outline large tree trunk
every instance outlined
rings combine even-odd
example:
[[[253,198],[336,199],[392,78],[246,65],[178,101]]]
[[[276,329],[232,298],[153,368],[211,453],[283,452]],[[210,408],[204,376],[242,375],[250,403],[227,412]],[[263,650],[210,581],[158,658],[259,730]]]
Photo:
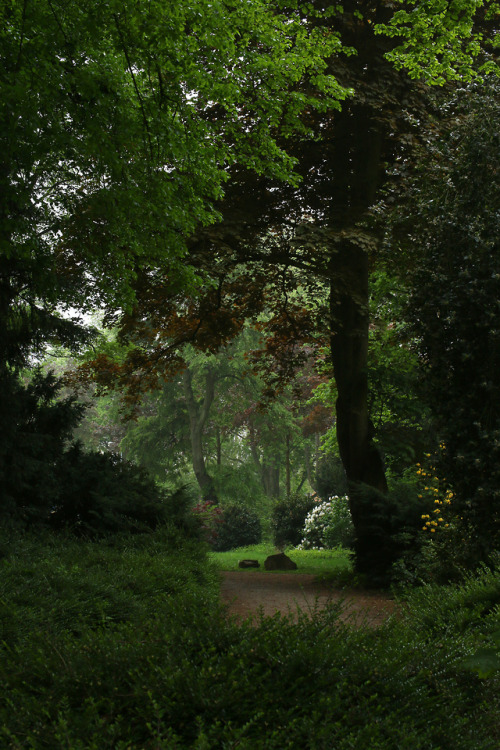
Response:
[[[336,405],[336,426],[339,449],[348,481],[365,483],[383,492],[388,491],[382,459],[373,441],[374,431],[369,415],[368,402],[368,333],[369,327],[368,298],[368,259],[365,253],[355,246],[346,250],[343,266],[348,276],[349,290],[339,295],[338,287],[332,289],[330,302],[332,317],[331,355],[338,395]]]
[[[376,249],[376,241],[363,226],[363,219],[375,199],[381,176],[381,129],[370,110],[356,104],[345,107],[337,119],[335,134],[335,149],[334,206],[331,217],[336,236],[332,254],[330,296],[331,355],[337,389],[336,416],[336,429],[340,454],[348,482],[351,515],[356,533],[355,551],[357,572],[369,572],[378,556],[371,530],[376,513],[375,502],[376,493],[387,493],[387,485],[383,462],[374,440],[374,429],[370,419],[368,401],[369,276],[369,251]]]
[[[196,400],[192,386],[192,374],[187,366],[183,375],[183,386],[189,417],[193,469],[203,497],[207,501],[217,503],[218,499],[214,489],[213,480],[206,468],[203,447],[203,431],[215,393],[215,374],[211,369],[207,368],[205,394],[201,404]]]
[[[390,529],[381,529],[380,508],[386,501],[381,501],[379,493],[387,493],[387,485],[382,458],[374,442],[374,429],[370,418],[368,406],[368,258],[362,250],[352,247],[345,250],[343,262],[348,278],[349,291],[339,296],[338,288],[332,289],[331,298],[333,329],[331,339],[331,354],[337,388],[336,417],[337,438],[340,454],[347,477],[350,509],[356,535],[354,547],[356,571],[375,580],[383,581],[393,561],[392,549],[388,543],[390,536]]]

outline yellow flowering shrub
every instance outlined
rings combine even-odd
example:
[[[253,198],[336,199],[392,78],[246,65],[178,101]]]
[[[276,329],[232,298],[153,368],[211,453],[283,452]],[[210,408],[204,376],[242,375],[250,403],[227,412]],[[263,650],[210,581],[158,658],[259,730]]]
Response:
[[[418,497],[422,499],[426,496],[433,502],[434,507],[432,511],[421,516],[423,523],[422,529],[430,533],[434,533],[438,530],[447,528],[450,526],[447,511],[452,502],[453,494],[450,489],[446,488],[444,480],[438,477],[432,461],[429,461],[429,467],[424,467],[419,463],[416,465],[417,469],[417,474],[423,485],[422,491]],[[424,454],[426,459],[431,459],[431,454]],[[445,448],[441,444],[440,449]]]

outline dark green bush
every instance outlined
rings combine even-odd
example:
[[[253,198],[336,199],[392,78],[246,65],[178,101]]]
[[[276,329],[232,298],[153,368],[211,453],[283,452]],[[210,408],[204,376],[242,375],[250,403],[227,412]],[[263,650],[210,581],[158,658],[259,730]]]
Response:
[[[348,489],[346,475],[340,457],[333,455],[325,456],[319,461],[316,469],[315,484],[314,486],[317,493],[323,500],[327,500],[331,496],[337,495],[341,496],[346,494]]]
[[[277,547],[283,547],[287,545],[298,546],[302,538],[302,532],[307,514],[311,511],[315,504],[313,498],[309,496],[300,494],[294,494],[289,497],[278,502],[273,509],[272,522],[272,527],[274,543]]]
[[[139,532],[154,528],[160,523],[169,523],[185,530],[189,524],[186,491],[180,491],[169,498],[143,470],[115,455],[84,451],[79,443],[72,442],[72,434],[82,417],[84,409],[73,397],[60,398],[62,383],[53,375],[35,371],[31,380],[26,384],[6,368],[0,368],[0,412],[3,428],[0,434],[0,518],[2,522],[29,527],[33,525],[70,529],[79,534],[90,535],[123,532]],[[190,526],[194,534],[195,523]]]
[[[70,528],[78,533],[89,535],[104,533],[137,532],[151,529],[168,520],[181,521],[182,516],[187,516],[187,502],[180,490],[169,502],[165,494],[143,470],[114,454],[86,453],[75,445],[65,455],[59,466],[59,486],[48,521],[55,528]]]
[[[60,491],[60,463],[64,456],[73,431],[83,415],[83,407],[77,404],[74,398],[57,399],[61,389],[60,381],[51,374],[45,374],[36,369],[30,382],[24,384],[16,374],[5,367],[0,367],[0,419],[2,427],[0,431],[0,519],[8,517],[28,523],[45,521]]]
[[[223,508],[222,521],[217,526],[215,539],[212,543],[213,550],[221,552],[240,547],[260,543],[262,536],[260,520],[256,513],[240,505],[228,505]]]

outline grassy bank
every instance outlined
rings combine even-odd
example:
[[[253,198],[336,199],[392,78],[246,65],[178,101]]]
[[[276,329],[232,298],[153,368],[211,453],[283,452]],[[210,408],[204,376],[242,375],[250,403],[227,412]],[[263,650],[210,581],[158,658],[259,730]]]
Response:
[[[174,750],[178,749],[299,750],[496,750],[500,743],[499,679],[493,675],[485,680],[464,668],[463,660],[489,641],[490,633],[499,627],[500,575],[486,571],[460,588],[426,588],[409,600],[409,615],[376,631],[350,629],[339,622],[335,608],[320,614],[314,622],[273,617],[252,628],[228,622],[217,605],[217,572],[196,542],[173,540],[160,533],[137,539],[125,538],[106,543],[88,543],[58,538],[19,538],[6,546],[0,564],[1,681],[0,708],[0,747],[15,749]]]

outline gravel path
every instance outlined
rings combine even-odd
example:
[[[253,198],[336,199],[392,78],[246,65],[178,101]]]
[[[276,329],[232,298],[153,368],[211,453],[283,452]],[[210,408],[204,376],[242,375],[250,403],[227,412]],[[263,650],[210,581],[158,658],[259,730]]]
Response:
[[[333,589],[315,582],[315,576],[306,574],[270,573],[250,571],[222,572],[221,595],[222,601],[226,604],[229,614],[240,620],[256,616],[262,611],[265,616],[271,616],[278,612],[296,617],[298,609],[312,616],[315,609],[322,609],[330,602],[343,600],[343,612],[341,618],[358,626],[364,624],[376,626],[382,623],[395,609],[395,602],[386,593]]]

